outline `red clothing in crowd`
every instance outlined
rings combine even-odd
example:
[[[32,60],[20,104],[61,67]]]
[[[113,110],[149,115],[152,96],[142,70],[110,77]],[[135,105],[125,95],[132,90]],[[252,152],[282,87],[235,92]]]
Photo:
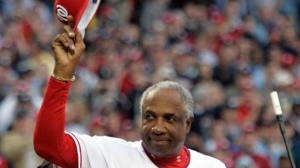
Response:
[[[237,159],[238,161],[241,157],[245,156],[250,157],[253,162],[254,162],[255,166],[255,167],[260,168],[271,168],[271,165],[268,159],[262,156],[255,154],[247,154],[242,152],[237,154],[234,157],[235,162],[237,162]]]
[[[0,155],[0,168],[8,168],[8,166],[7,162],[4,157]]]

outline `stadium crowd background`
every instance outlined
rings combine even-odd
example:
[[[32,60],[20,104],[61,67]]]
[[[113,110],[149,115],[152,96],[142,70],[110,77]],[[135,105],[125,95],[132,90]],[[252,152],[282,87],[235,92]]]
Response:
[[[77,68],[66,110],[66,130],[93,135],[105,135],[123,138],[127,140],[136,140],[140,138],[140,123],[139,100],[144,89],[151,84],[163,80],[175,80],[191,90],[195,100],[195,118],[191,132],[188,136],[186,146],[222,160],[228,168],[269,168],[278,168],[289,167],[286,151],[275,117],[269,94],[273,90],[278,91],[282,107],[288,141],[298,168],[300,168],[300,68],[299,64],[300,48],[300,0],[196,0],[192,1],[168,0],[102,0],[100,7],[86,31],[85,39],[86,51]],[[55,36],[61,31],[63,26],[54,15],[54,0],[0,0],[0,168],[32,168],[41,163],[41,158],[37,157],[33,149],[32,139],[36,115],[40,107],[48,80],[52,72],[54,60],[52,56],[51,43]]]

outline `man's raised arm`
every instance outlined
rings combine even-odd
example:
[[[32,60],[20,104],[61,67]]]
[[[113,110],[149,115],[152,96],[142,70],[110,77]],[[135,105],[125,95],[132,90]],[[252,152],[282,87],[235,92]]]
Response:
[[[85,48],[82,35],[78,32],[74,33],[73,29],[74,19],[72,16],[68,16],[68,25],[64,26],[64,32],[56,36],[52,43],[52,49],[54,53],[55,63],[55,67],[52,75],[49,81],[44,99],[40,110],[37,119],[34,136],[34,147],[37,154],[49,161],[63,167],[77,167],[78,165],[76,147],[72,138],[64,132],[65,118],[65,108],[68,98],[69,90],[71,86],[71,82],[75,79],[74,74],[76,66]]]

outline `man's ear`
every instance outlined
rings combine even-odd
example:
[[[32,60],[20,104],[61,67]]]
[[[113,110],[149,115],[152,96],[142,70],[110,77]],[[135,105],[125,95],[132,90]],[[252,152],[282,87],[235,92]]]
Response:
[[[191,128],[192,123],[194,118],[192,117],[190,117],[190,118],[186,120],[186,133],[190,133],[189,132]]]

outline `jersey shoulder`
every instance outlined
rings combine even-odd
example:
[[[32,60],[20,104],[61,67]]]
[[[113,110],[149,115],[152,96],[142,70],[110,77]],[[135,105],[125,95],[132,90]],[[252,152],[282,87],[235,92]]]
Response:
[[[189,149],[191,156],[190,165],[189,163],[189,168],[203,168],[201,167],[206,168],[226,168],[224,163],[217,159],[211,156],[203,154],[199,152],[195,151],[191,149]],[[200,167],[198,166],[201,165]]]

